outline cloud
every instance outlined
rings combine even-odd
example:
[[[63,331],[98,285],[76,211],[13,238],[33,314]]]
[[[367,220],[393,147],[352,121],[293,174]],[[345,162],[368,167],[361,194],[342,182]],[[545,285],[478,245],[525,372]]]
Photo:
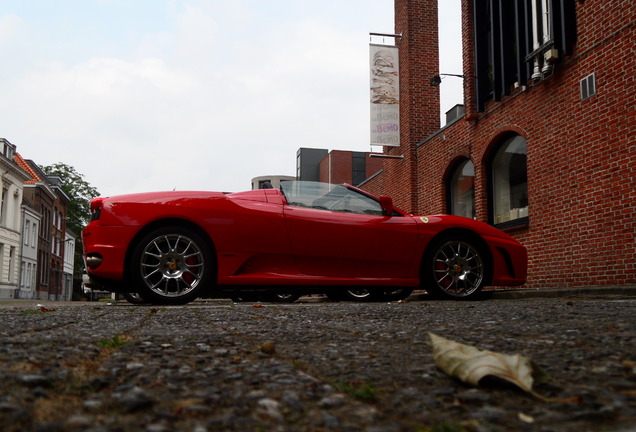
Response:
[[[233,2],[175,1],[164,2],[137,10],[129,10],[123,27],[106,34],[110,21],[101,22],[91,34],[91,22],[81,22],[86,33],[69,40],[54,31],[33,28],[46,22],[15,14],[0,15],[0,54],[17,62],[0,72],[0,91],[6,96],[0,100],[0,135],[13,142],[24,157],[45,165],[61,161],[73,166],[104,195],[163,189],[199,189],[233,191],[249,189],[251,177],[274,174],[294,175],[296,150],[301,147],[368,150],[368,32],[392,30],[392,1],[355,2],[336,19],[337,5],[316,6],[311,3],[237,1]],[[97,1],[99,10],[113,20],[123,12],[115,8],[130,7],[129,2]],[[87,19],[87,15],[65,16],[63,22],[72,24]],[[381,7],[385,16],[380,20],[369,18]],[[351,20],[354,8],[361,21]],[[90,19],[100,18],[94,9]]]

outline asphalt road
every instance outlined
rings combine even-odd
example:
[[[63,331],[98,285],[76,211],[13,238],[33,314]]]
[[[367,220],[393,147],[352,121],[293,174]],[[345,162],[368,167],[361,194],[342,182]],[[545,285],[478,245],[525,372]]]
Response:
[[[357,431],[631,431],[636,430],[636,302],[633,291],[575,292],[549,296],[498,293],[493,299],[476,302],[433,301],[417,295],[402,303],[334,303],[309,299],[292,304],[234,303],[226,300],[200,301],[181,307],[136,306],[125,303],[66,303],[22,301],[0,302],[0,431],[21,431]],[[528,356],[550,376],[549,382],[535,384],[536,397],[502,381],[485,377],[477,387],[463,383],[436,368],[428,333],[490,351]]]

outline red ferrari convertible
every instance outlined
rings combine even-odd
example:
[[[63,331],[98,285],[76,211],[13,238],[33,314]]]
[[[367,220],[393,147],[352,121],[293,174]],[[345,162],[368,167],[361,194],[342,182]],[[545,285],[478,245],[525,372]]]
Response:
[[[423,289],[437,297],[460,299],[476,298],[485,285],[520,285],[525,282],[527,271],[527,250],[510,236],[486,224],[466,218],[446,215],[413,216],[394,207],[389,196],[375,197],[353,186],[301,181],[283,182],[281,190],[267,189],[235,193],[205,192],[161,192],[136,194],[94,199],[91,203],[91,221],[82,233],[87,274],[85,286],[117,292],[136,293],[146,302],[161,304],[184,304],[201,297],[219,297],[247,291],[275,291],[291,293],[334,293],[360,290],[388,300],[406,298],[415,289]]]

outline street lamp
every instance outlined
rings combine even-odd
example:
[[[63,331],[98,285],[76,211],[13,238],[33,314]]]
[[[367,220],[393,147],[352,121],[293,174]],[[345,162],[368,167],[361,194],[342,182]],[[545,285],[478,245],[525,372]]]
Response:
[[[440,74],[433,76],[430,80],[430,85],[433,86],[437,86],[441,84],[442,80],[442,76],[450,76],[462,78],[466,78],[465,77],[464,75],[454,74]]]

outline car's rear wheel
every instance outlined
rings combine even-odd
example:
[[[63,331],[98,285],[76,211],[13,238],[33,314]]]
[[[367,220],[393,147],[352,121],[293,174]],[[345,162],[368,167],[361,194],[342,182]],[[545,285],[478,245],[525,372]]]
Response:
[[[433,297],[449,299],[474,299],[478,297],[487,279],[488,264],[484,252],[474,241],[456,236],[442,239],[433,244],[424,260],[423,288],[427,290]]]
[[[201,296],[210,286],[213,281],[213,255],[208,242],[200,235],[194,231],[183,227],[164,227],[151,232],[144,236],[137,245],[132,256],[131,270],[137,290],[141,297],[151,303],[176,305],[190,302]]]

